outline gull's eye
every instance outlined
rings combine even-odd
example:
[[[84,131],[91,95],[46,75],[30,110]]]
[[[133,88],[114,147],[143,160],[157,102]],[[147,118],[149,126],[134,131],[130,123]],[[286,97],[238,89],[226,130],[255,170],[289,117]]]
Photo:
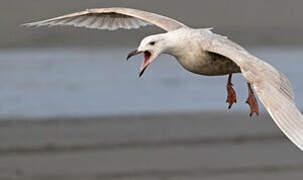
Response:
[[[155,41],[151,41],[153,42],[148,43],[153,46],[154,44],[155,46]]]

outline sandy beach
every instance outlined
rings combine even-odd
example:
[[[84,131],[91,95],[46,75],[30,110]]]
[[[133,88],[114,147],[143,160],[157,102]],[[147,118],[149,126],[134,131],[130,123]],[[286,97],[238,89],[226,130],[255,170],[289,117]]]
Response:
[[[284,137],[268,116],[262,114],[260,118],[250,119],[247,114],[200,112],[202,113],[143,115],[145,116],[126,116],[74,119],[52,119],[40,121],[19,121],[9,120],[0,122],[0,180],[19,179],[43,180],[56,179],[61,180],[78,179],[166,179],[230,179],[234,180],[247,179],[272,179],[279,180],[288,179],[303,179],[303,159],[299,150]]]
[[[303,154],[282,133],[266,113],[250,119],[245,101],[247,97],[246,83],[240,74],[233,76],[233,84],[237,93],[238,103],[229,111],[226,106],[226,77],[205,77],[192,74],[184,70],[172,57],[164,55],[154,62],[141,79],[138,79],[138,69],[142,61],[141,57],[136,57],[131,61],[125,62],[126,54],[135,48],[143,37],[163,31],[155,27],[148,27],[137,30],[112,32],[70,27],[38,28],[19,27],[21,24],[36,21],[90,8],[119,6],[137,8],[173,17],[190,26],[203,28],[214,27],[214,32],[221,33],[244,46],[253,54],[271,64],[286,75],[292,84],[298,108],[303,110],[303,85],[302,81],[303,37],[302,11],[303,1],[262,0],[248,1],[239,0],[229,1],[219,1],[207,0],[190,2],[178,0],[173,2],[156,0],[148,1],[129,0],[125,1],[99,0],[57,0],[47,1],[25,0],[2,0],[0,4],[1,17],[0,48],[0,180],[202,180],[254,180],[258,179],[275,180],[303,180]],[[260,104],[261,112],[266,111]]]
[[[153,180],[168,180],[197,179],[216,180],[268,179],[281,180],[287,179],[298,180],[303,179],[303,159],[300,152],[279,130],[269,116],[263,115],[258,118],[249,118],[247,106],[244,101],[247,96],[247,90],[241,76],[235,76],[234,82],[238,95],[239,101],[231,110],[227,110],[225,89],[226,77],[213,78],[190,75],[167,57],[163,57],[142,79],[138,80],[136,71],[139,61],[127,65],[122,59],[126,48],[106,51],[86,49],[41,49],[1,52],[1,62],[0,81],[2,85],[0,91],[0,180],[74,180],[81,179],[94,180],[98,179]],[[296,94],[298,105],[302,110],[302,85],[300,77],[301,70],[299,57],[303,57],[301,49],[266,49],[255,50],[256,54],[268,59],[290,78]],[[290,66],[285,59],[294,62]]]

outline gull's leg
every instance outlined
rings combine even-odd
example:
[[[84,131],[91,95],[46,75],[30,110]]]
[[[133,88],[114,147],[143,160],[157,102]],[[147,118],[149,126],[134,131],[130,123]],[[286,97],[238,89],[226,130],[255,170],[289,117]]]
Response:
[[[232,106],[234,102],[235,103],[237,102],[236,97],[236,93],[234,89],[232,88],[233,84],[231,83],[232,75],[233,74],[229,74],[227,85],[226,88],[227,86],[227,98],[226,102],[229,104],[228,108],[229,110]]]
[[[252,116],[254,112],[257,115],[259,115],[259,110],[258,103],[255,96],[250,83],[247,83],[248,87],[248,99],[247,97],[246,103],[249,105],[250,109],[250,114],[248,115]]]

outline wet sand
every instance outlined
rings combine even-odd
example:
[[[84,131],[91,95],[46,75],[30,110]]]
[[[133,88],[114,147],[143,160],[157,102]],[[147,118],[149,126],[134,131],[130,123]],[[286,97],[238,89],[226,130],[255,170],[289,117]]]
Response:
[[[102,117],[59,119],[51,119],[40,121],[19,121],[9,120],[0,122],[0,179],[21,179],[42,180],[56,179],[60,180],[79,179],[167,179],[230,179],[234,180],[247,179],[272,179],[276,180],[289,179],[303,179],[303,160],[302,153],[284,137],[268,116],[264,115],[259,118],[250,119],[247,114],[204,112],[192,114],[161,114],[157,115]]]
[[[129,77],[137,77],[136,64],[127,67],[112,62],[115,67],[121,67],[120,72],[123,77],[106,72],[107,66],[101,66],[98,61],[120,60],[126,54],[110,53],[111,57],[101,56],[103,47],[125,46],[123,53],[135,47],[142,37],[162,31],[156,28],[148,28],[137,30],[112,32],[66,27],[36,29],[19,27],[22,23],[42,19],[93,7],[125,6],[148,10],[177,18],[188,25],[195,27],[215,27],[215,31],[226,35],[243,45],[301,45],[303,41],[302,34],[303,26],[300,22],[302,15],[302,1],[287,2],[282,0],[260,1],[246,1],[236,0],[232,3],[208,0],[199,2],[176,1],[173,8],[170,1],[162,2],[161,8],[156,1],[126,1],[120,2],[92,0],[86,1],[74,0],[72,4],[70,0],[39,1],[29,0],[19,1],[3,0],[0,9],[6,18],[0,19],[3,26],[0,33],[1,63],[0,81],[2,82],[0,101],[0,180],[76,180],[81,179],[94,180],[98,179],[153,180],[181,180],[185,179],[228,180],[284,179],[299,180],[303,179],[303,154],[291,143],[287,140],[268,116],[250,119],[247,114],[209,112],[200,102],[212,102],[216,110],[225,108],[223,90],[226,79],[217,78],[218,83],[211,80],[189,80],[182,70],[166,71],[173,64],[163,63],[144,79],[149,82],[140,84]],[[301,57],[301,48],[293,51],[289,48],[284,51],[260,51],[256,54],[267,59],[288,75],[293,83],[299,107],[303,96],[300,92],[302,85],[298,75],[301,71],[298,65]],[[117,116],[81,118],[79,114],[91,115],[118,112],[134,112],[153,109],[144,105],[169,91],[172,99],[159,101],[161,112],[171,112],[165,108],[170,107],[176,111],[197,107],[208,112],[181,114],[166,114],[135,116]],[[44,52],[39,51],[21,54],[20,58],[4,56],[7,48],[47,47]],[[75,52],[65,50],[65,46],[81,46],[96,50],[70,56]],[[24,121],[23,117],[57,115],[61,117],[71,114],[79,118],[28,119]],[[112,95],[116,88],[122,90],[131,100]],[[202,89],[205,94],[212,94],[216,97],[201,96]],[[141,95],[143,100],[133,100],[135,95]],[[242,96],[246,96],[246,89],[242,88]],[[51,50],[48,46],[54,46],[59,48]],[[72,73],[80,74],[83,79],[79,78]],[[108,102],[103,102],[108,92]],[[136,89],[140,89],[141,93],[133,90],[132,85]],[[60,63],[60,67],[56,66],[56,61]],[[106,79],[108,73],[112,77]],[[128,102],[134,102],[132,106]]]

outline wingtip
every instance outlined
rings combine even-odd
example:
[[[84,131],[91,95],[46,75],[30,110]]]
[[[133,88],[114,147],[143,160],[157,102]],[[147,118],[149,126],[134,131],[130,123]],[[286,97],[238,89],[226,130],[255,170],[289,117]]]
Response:
[[[20,27],[36,27],[38,25],[35,23],[23,23],[25,24],[21,24]]]
[[[30,25],[27,25],[31,23],[25,23],[23,24],[18,25],[21,27],[28,27]]]

